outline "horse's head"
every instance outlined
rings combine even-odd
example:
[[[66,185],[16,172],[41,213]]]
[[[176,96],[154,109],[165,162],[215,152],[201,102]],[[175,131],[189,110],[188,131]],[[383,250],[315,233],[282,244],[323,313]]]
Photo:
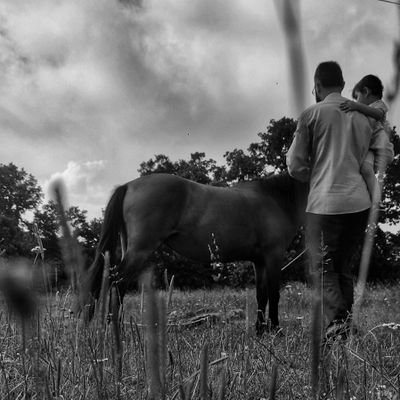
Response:
[[[285,173],[271,175],[262,180],[263,189],[269,194],[276,199],[279,204],[294,220],[298,221],[299,225],[303,224],[305,217],[305,213],[309,189],[309,184],[304,182],[299,181],[290,176],[286,171]]]

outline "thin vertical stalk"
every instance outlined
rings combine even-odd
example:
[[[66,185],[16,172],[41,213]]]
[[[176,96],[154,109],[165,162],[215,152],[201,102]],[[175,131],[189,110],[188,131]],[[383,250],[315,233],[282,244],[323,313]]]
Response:
[[[367,365],[366,360],[363,360],[363,367],[364,375],[363,390],[364,400],[367,400]]]
[[[117,395],[117,399],[121,398],[120,397],[120,389],[122,381],[122,351],[123,353],[122,344],[122,340],[121,335],[120,326],[119,302],[120,304],[118,290],[114,282],[111,288],[111,292],[112,316],[112,325],[114,337],[115,345],[113,348],[114,353],[114,357],[116,364],[116,379]]]
[[[301,111],[305,109],[306,99],[305,89],[307,80],[306,79],[306,58],[303,49],[303,45],[302,34],[299,15],[300,13],[298,0],[275,0],[275,5],[277,9],[285,36],[289,59],[290,75],[294,96],[296,113],[298,115]]]
[[[171,307],[172,301],[172,297],[174,286],[175,275],[174,274],[171,278],[168,288],[168,293],[167,306],[167,310]]]
[[[312,310],[311,333],[311,387],[313,399],[317,399],[319,391],[319,383],[320,377],[319,371],[321,347],[321,342],[323,327],[323,279],[326,248],[325,248],[323,235],[321,235],[320,244],[320,249],[318,254],[310,254],[311,260],[311,269],[313,284]],[[315,250],[309,250],[312,252]]]
[[[61,243],[63,257],[73,290],[80,292],[80,286],[78,286],[79,280],[76,278],[81,275],[84,265],[81,252],[78,244],[72,235],[68,224],[64,205],[66,196],[62,181],[60,180],[53,184],[52,188],[58,208],[58,214],[63,236]]]
[[[103,377],[103,359],[105,359],[105,339],[106,321],[107,299],[109,292],[109,279],[110,261],[109,252],[106,252],[105,257],[105,263],[103,271],[103,275],[99,298],[96,304],[95,309],[96,317],[95,321],[96,325],[96,331],[98,338],[100,355],[99,353],[98,357],[100,361],[94,365],[98,365],[99,381],[101,388],[104,384]]]
[[[336,400],[344,400],[344,384],[345,380],[346,372],[344,368],[340,368],[337,380],[336,395]]]
[[[161,388],[161,397],[163,400],[166,396],[166,382],[167,360],[168,354],[167,346],[168,338],[167,334],[166,309],[166,305],[165,300],[161,297],[159,297],[158,329],[159,355],[160,384]]]
[[[60,358],[58,358],[57,369],[56,389],[56,394],[57,398],[60,397],[61,391],[60,392],[61,382],[61,378],[62,372],[61,374],[62,368],[62,362]]]
[[[221,379],[220,388],[218,396],[218,400],[224,400],[226,395],[226,367],[223,367],[221,370]]]
[[[278,368],[276,363],[274,363],[272,369],[271,381],[270,388],[270,392],[269,399],[271,400],[275,400],[276,398],[277,385],[278,375]]]
[[[149,399],[154,400],[159,399],[161,395],[160,364],[159,365],[160,353],[158,335],[158,324],[159,320],[157,299],[151,285],[151,274],[147,274],[144,278],[144,291],[146,307],[144,316],[146,325],[146,339],[147,347],[146,351],[148,383],[149,393]]]
[[[201,352],[200,367],[200,399],[203,400],[207,400],[208,398],[208,382],[207,384],[208,378],[208,344],[206,343],[203,347],[203,348]]]
[[[318,399],[319,383],[319,365],[320,361],[321,331],[321,313],[322,303],[321,299],[319,295],[314,295],[313,304],[312,315],[311,338],[311,383],[312,393],[313,399]]]
[[[375,231],[376,232],[379,214],[379,207],[382,195],[383,178],[379,178],[372,193],[372,205],[369,213],[367,229],[366,229],[360,264],[357,286],[359,289],[359,296],[353,308],[354,322],[358,322],[360,318],[360,311],[364,295],[368,273],[372,251],[373,251]],[[384,173],[386,169],[386,165],[384,166],[378,166],[378,172]]]
[[[250,318],[249,313],[250,315],[250,310],[249,291],[247,287],[246,289],[246,303],[245,308],[246,306],[245,325],[245,341],[247,346],[248,344],[250,329]]]
[[[169,287],[168,278],[168,273],[167,269],[164,269],[164,275],[163,273],[164,281],[164,286],[166,291],[167,291]]]

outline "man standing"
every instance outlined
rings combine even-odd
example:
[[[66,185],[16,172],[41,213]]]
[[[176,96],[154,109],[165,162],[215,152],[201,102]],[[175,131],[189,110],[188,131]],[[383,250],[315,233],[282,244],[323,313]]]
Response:
[[[287,164],[290,175],[301,181],[309,182],[310,188],[306,211],[306,240],[311,256],[312,275],[317,276],[322,270],[323,309],[329,325],[326,334],[333,337],[340,333],[347,334],[349,330],[354,288],[351,270],[351,259],[356,249],[363,239],[371,203],[369,192],[360,172],[360,167],[369,149],[375,152],[378,162],[385,163],[389,157],[374,131],[374,121],[357,112],[342,112],[339,105],[347,99],[341,96],[344,84],[341,68],[336,62],[329,61],[318,65],[314,77],[314,91],[317,104],[310,107],[302,113],[299,119],[293,142],[287,154]]]

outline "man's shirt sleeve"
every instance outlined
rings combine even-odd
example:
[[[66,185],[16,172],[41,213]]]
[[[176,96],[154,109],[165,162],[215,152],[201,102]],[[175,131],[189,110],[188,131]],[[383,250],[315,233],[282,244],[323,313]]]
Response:
[[[287,153],[286,160],[289,174],[294,178],[300,181],[307,182],[309,181],[310,173],[310,152],[311,148],[310,143],[311,139],[309,126],[308,123],[308,114],[306,110],[299,118],[293,141]]]

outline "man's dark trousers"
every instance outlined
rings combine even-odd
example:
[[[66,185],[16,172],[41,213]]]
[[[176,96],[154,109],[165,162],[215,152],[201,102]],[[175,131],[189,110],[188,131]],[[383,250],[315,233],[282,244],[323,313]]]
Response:
[[[307,213],[306,228],[306,240],[310,255],[311,267],[311,274],[321,283],[324,313],[329,323],[346,321],[350,317],[354,299],[353,275],[351,270],[353,259],[364,238],[368,220],[369,210],[365,210],[357,213],[330,215]]]

